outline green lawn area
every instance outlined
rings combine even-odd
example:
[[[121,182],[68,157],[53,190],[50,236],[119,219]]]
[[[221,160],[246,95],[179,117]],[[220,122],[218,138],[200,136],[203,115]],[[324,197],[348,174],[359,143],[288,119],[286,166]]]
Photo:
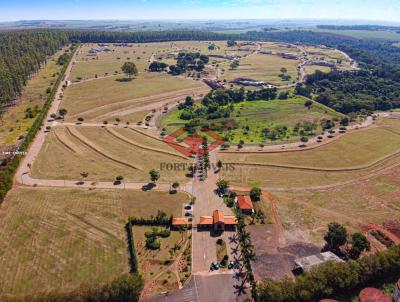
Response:
[[[299,134],[293,132],[293,128],[297,123],[308,122],[313,122],[317,123],[319,128],[319,121],[324,118],[331,119],[335,118],[340,119],[343,115],[327,107],[316,102],[308,110],[304,105],[306,99],[302,97],[295,97],[285,100],[261,101],[247,101],[234,104],[234,109],[229,118],[204,121],[204,123],[208,123],[211,129],[216,129],[220,135],[229,137],[229,141],[233,143],[238,143],[241,139],[246,143],[252,142],[257,143],[271,143],[271,140],[262,135],[262,129],[267,128],[273,129],[278,126],[285,126],[288,128],[286,136],[273,142],[283,141],[298,140]],[[167,132],[171,132],[183,126],[188,122],[179,118],[180,114],[180,110],[174,109],[163,117],[160,122],[161,127],[167,129]],[[231,130],[218,130],[218,126],[222,123],[229,123],[235,128]]]

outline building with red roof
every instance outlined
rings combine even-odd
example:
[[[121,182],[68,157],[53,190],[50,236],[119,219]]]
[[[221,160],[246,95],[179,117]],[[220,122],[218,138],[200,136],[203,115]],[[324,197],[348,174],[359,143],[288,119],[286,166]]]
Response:
[[[392,301],[391,297],[381,290],[374,288],[365,288],[360,292],[359,297],[360,302],[392,302]]]
[[[222,231],[226,229],[226,228],[230,228],[235,227],[236,224],[237,226],[237,219],[235,216],[229,215],[224,215],[223,211],[219,210],[215,210],[212,216],[200,216],[199,226],[201,229],[201,227],[205,228],[212,227],[217,231]]]
[[[243,213],[247,214],[251,214],[254,212],[254,208],[253,203],[250,197],[251,196],[245,195],[239,195],[241,196],[237,196],[237,206]]]

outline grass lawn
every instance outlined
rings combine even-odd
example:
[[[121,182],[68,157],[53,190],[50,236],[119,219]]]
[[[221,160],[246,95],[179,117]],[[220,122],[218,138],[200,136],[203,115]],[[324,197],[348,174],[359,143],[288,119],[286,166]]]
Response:
[[[220,78],[221,80],[225,79],[230,81],[240,77],[249,78],[254,80],[263,81],[276,85],[280,85],[294,81],[297,79],[297,66],[300,62],[297,60],[291,60],[282,58],[279,56],[274,55],[256,54],[240,60],[240,64],[238,68],[234,70],[230,70],[229,64],[224,65],[225,72]],[[279,76],[281,68],[285,68],[289,71],[287,72],[291,77],[291,81],[283,81]]]
[[[222,243],[220,244],[216,243],[216,258],[218,263],[220,263],[227,254],[227,247],[226,242],[222,240]]]
[[[99,181],[113,181],[117,175],[123,175],[126,181],[149,181],[148,172],[152,169],[160,170],[161,163],[189,163],[189,160],[183,158],[182,155],[162,141],[144,135],[129,129],[106,129],[95,127],[70,127],[68,128],[55,128],[49,133],[43,146],[37,158],[34,162],[31,173],[34,178],[57,179],[81,179],[80,173],[84,171],[89,173],[88,180]],[[160,182],[184,181],[186,170],[182,169],[181,171],[161,170]]]
[[[157,73],[145,73],[141,75],[129,82],[121,82],[117,80],[124,77],[124,76],[99,79],[81,83],[68,87],[64,94],[64,98],[60,106],[68,110],[67,118],[75,120],[78,117],[91,118],[108,112],[112,110],[123,109],[130,105],[141,105],[150,103],[160,99],[141,100],[140,98],[151,96],[157,97],[157,94],[170,93],[177,91],[191,88],[204,87],[200,82],[175,77]]]
[[[44,103],[47,98],[46,89],[56,82],[57,78],[57,73],[61,71],[61,67],[56,64],[56,59],[64,52],[63,50],[58,52],[50,59],[47,62],[39,72],[31,77],[22,92],[21,100],[17,105],[6,110],[0,123],[0,144],[12,144],[16,143],[20,135],[26,134],[36,118],[25,118],[25,111],[30,107],[33,111],[36,105],[39,111],[41,110]]]
[[[234,109],[229,119],[222,119],[203,121],[211,125],[214,124],[219,124],[224,121],[235,120],[232,124],[236,126],[234,130],[216,131],[222,136],[229,137],[229,141],[233,143],[237,143],[241,140],[247,143],[276,143],[282,141],[291,141],[299,139],[299,134],[292,131],[295,125],[306,121],[310,122],[314,122],[318,124],[317,130],[320,128],[319,121],[324,118],[329,119],[335,118],[340,119],[343,115],[325,106],[315,102],[309,111],[304,105],[305,99],[301,97],[295,97],[287,100],[259,101],[245,102],[234,104]],[[167,129],[168,132],[172,132],[181,127],[188,122],[179,118],[180,114],[179,110],[176,109],[163,116],[160,122],[160,126]],[[273,141],[263,136],[262,131],[265,127],[272,129],[277,126],[288,126],[287,135],[281,139]]]
[[[334,183],[348,181],[371,173],[375,171],[399,162],[400,156],[394,156],[390,159],[376,164],[376,162],[398,152],[400,148],[400,134],[396,132],[400,130],[400,122],[396,120],[384,120],[378,122],[378,127],[351,133],[331,143],[315,149],[282,153],[256,154],[220,154],[219,158],[225,163],[235,163],[235,170],[225,171],[225,177],[234,182],[248,184],[256,182],[263,186],[283,188],[306,188],[310,186],[328,185]],[[358,170],[345,170],[354,168]]]

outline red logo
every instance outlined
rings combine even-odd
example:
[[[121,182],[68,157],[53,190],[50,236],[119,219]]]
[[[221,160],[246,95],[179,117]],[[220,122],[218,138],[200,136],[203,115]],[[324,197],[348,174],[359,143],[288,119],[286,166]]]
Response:
[[[203,141],[203,137],[198,134],[191,134],[186,136],[181,142],[176,141],[183,135],[187,134],[187,131],[183,128],[181,128],[167,136],[165,136],[163,140],[169,145],[178,151],[186,156],[195,155],[203,155],[204,151],[202,147]],[[210,137],[214,140],[207,147],[208,151],[211,151],[215,149],[223,143],[223,138],[216,133],[212,131],[204,128],[201,132]]]

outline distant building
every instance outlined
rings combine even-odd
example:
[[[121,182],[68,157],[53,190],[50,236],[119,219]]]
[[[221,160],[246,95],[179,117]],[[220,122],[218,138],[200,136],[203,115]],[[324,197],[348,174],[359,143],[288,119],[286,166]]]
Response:
[[[225,89],[225,86],[223,84],[216,82],[218,81],[207,79],[202,80],[209,86],[213,89],[215,90],[218,89]]]
[[[237,55],[236,57],[236,54],[232,53],[230,54],[226,54],[224,57],[230,60],[232,60],[236,59]]]
[[[187,218],[173,218],[172,223],[172,227],[175,228],[187,227],[191,227],[191,223],[189,222]]]
[[[253,203],[249,195],[240,195],[238,196],[237,197],[237,206],[241,211],[242,212],[246,214],[250,214],[254,213],[254,208]]]
[[[230,228],[234,229],[237,224],[237,218],[234,216],[230,215],[228,216],[224,215],[223,211],[219,210],[215,210],[212,216],[200,216],[200,221],[198,225],[199,228],[212,228],[216,231],[223,231]]]
[[[267,54],[272,55],[273,53],[273,51],[271,50],[260,50],[259,53],[263,54]]]
[[[298,59],[298,57],[296,53],[282,53],[280,54],[282,58],[289,59]]]
[[[294,260],[295,264],[295,266],[293,270],[294,273],[301,273],[307,271],[308,271],[313,267],[328,261],[341,262],[345,262],[333,253],[329,251],[317,254],[302,258],[299,258]]]

